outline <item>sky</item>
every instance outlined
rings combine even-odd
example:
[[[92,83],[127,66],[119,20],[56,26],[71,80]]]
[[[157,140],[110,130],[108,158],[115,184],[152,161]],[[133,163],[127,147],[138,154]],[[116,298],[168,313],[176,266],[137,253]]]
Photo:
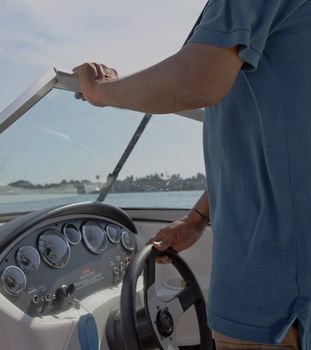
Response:
[[[121,76],[143,69],[175,53],[182,45],[204,5],[206,0],[160,0],[154,1],[128,0],[124,1],[84,0],[1,0],[0,23],[0,65],[1,69],[0,92],[0,111],[4,108],[26,88],[52,66],[69,71],[74,67],[84,62],[101,62],[116,69]],[[100,111],[91,111],[90,107],[74,105],[71,96],[60,97],[56,94],[46,99],[37,109],[43,115],[50,113],[63,103],[67,114],[74,111],[75,115],[75,124],[73,129],[72,119],[59,117],[58,121],[51,116],[36,121],[37,116],[28,117],[33,120],[32,125],[21,122],[17,127],[13,137],[0,135],[0,184],[18,179],[28,172],[27,165],[31,164],[33,171],[27,178],[36,182],[49,181],[57,181],[61,177],[77,176],[78,166],[64,160],[66,152],[79,146],[88,162],[80,175],[92,178],[96,172],[101,172],[103,177],[114,166],[121,151],[140,121],[141,115],[131,113],[125,114],[119,119],[113,116],[118,112]],[[150,145],[146,139],[144,146],[138,145],[131,164],[124,169],[123,177],[136,171],[137,175],[142,176],[155,168],[168,173],[180,172],[187,176],[203,170],[202,164],[201,145],[196,136],[200,133],[200,127],[178,119],[161,117],[150,126]],[[89,130],[90,134],[85,134],[82,125],[86,113],[95,113],[94,120],[101,124],[99,114],[111,115],[100,128],[92,121],[94,128]],[[118,144],[119,149],[115,156],[108,155],[104,157],[100,151],[94,152],[95,146],[89,139],[101,141],[104,137],[107,141],[110,154],[114,143]],[[44,156],[61,147],[63,142],[66,146],[63,150],[58,150],[58,154],[64,154],[51,162]],[[63,166],[64,172],[54,177],[51,165],[58,166],[55,162],[71,165]],[[159,155],[169,153],[168,149],[177,154],[170,159]],[[32,133],[37,128],[38,141],[33,141]],[[153,160],[146,154],[146,149],[155,154]],[[42,151],[37,154],[36,150],[39,138]],[[187,144],[194,146],[193,152],[188,150]],[[112,158],[106,165],[102,158]],[[99,166],[95,167],[95,162],[102,164],[105,171]],[[67,126],[59,121],[67,119]],[[87,167],[94,168],[88,175]],[[184,158],[188,151],[189,161]],[[194,138],[190,137],[192,127]],[[192,156],[197,150],[199,156]],[[77,152],[77,158],[83,155]],[[125,130],[120,130],[121,123]]]

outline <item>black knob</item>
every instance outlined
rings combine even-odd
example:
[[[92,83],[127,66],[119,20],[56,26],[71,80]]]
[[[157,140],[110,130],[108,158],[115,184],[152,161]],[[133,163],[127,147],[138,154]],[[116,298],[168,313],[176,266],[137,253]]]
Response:
[[[75,288],[75,283],[74,285],[73,283],[69,285],[66,290],[67,296],[69,296],[73,294],[75,290],[76,286]]]
[[[73,284],[68,285],[70,286],[63,284],[65,285],[60,286],[56,291],[55,296],[56,296],[56,300],[59,300],[64,299],[73,294],[73,293],[75,289],[75,285]]]

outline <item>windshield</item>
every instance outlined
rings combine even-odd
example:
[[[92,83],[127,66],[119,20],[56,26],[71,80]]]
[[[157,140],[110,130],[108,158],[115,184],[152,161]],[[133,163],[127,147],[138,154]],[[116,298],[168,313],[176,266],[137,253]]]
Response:
[[[96,200],[109,175],[114,169],[141,121],[144,115],[142,113],[113,108],[98,108],[74,99],[72,92],[54,89],[0,135],[0,213],[24,212],[57,205],[83,201]],[[201,133],[202,123],[174,115],[153,116],[137,145],[122,169],[119,177],[112,187],[106,199],[107,202],[123,207],[190,207],[200,195],[205,186],[202,156]]]

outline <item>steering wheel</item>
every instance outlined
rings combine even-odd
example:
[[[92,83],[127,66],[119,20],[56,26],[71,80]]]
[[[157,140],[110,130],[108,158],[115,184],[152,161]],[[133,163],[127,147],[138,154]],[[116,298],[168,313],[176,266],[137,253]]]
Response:
[[[164,252],[160,252],[154,249],[152,245],[148,245],[138,252],[128,267],[124,277],[121,295],[120,314],[120,325],[123,341],[123,345],[126,350],[139,350],[157,347],[163,350],[171,350],[179,349],[176,342],[176,326],[180,317],[194,304],[199,326],[200,340],[200,350],[213,350],[213,343],[211,331],[207,324],[206,307],[204,298],[199,285],[193,273],[183,259],[173,250],[169,249]],[[155,276],[156,256],[167,255],[171,260],[174,267],[179,271],[185,282],[185,287],[178,294],[168,301],[163,301],[157,296],[155,288]],[[142,321],[137,319],[139,315],[136,309],[136,290],[138,278],[143,270],[144,272],[143,276],[144,288],[144,301],[145,305],[144,312],[146,319],[144,325],[149,324],[149,329],[153,328],[153,338],[156,344],[145,345],[142,340],[142,335],[147,332],[141,328]]]

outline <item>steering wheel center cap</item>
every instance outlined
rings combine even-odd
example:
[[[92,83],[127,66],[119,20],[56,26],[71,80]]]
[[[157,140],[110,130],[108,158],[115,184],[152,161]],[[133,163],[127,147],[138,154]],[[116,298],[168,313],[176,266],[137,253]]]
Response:
[[[174,322],[173,318],[168,310],[169,309],[160,309],[158,313],[156,318],[156,322],[159,333],[164,337],[168,337],[172,335],[174,331]]]

